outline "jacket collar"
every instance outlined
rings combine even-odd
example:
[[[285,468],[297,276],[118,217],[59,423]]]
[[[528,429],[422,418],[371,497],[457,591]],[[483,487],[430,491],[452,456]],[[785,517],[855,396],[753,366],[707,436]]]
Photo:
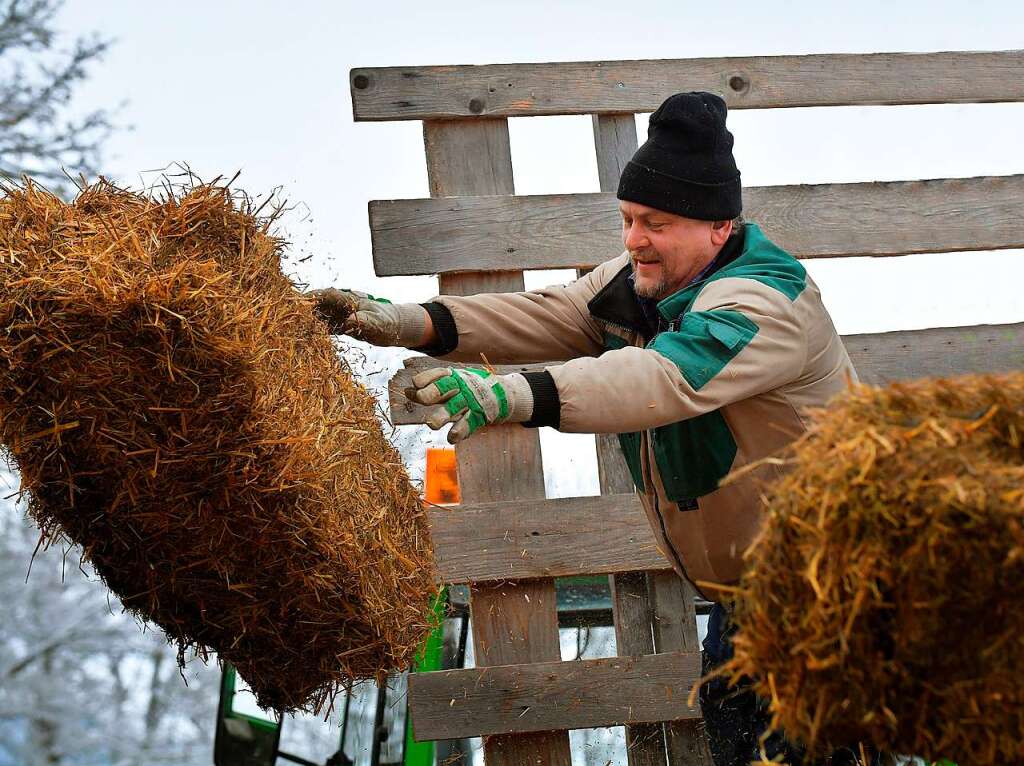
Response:
[[[640,299],[633,289],[633,267],[630,261],[587,303],[590,314],[597,319],[619,326],[646,336],[650,335],[650,322],[643,309]],[[738,258],[745,249],[746,229],[741,234],[729,240],[711,264],[686,287],[657,303],[657,310],[668,320],[675,319],[691,301],[700,285],[704,284],[712,275]],[[679,308],[672,314],[673,307]]]
[[[643,335],[647,334],[648,323],[634,290],[632,281],[633,269],[630,261],[603,287],[595,295],[587,304],[591,315],[596,318]]]

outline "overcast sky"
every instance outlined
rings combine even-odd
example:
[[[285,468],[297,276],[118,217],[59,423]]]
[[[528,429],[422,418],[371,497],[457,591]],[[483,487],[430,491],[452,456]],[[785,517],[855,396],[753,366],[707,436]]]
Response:
[[[60,20],[69,32],[99,31],[117,42],[80,93],[82,107],[126,102],[119,119],[133,128],[110,141],[106,173],[128,184],[140,184],[140,172],[181,161],[205,177],[242,171],[238,184],[254,195],[280,186],[298,209],[285,221],[298,257],[314,256],[294,270],[310,284],[358,287],[399,299],[424,300],[436,291],[433,278],[376,279],[372,272],[366,205],[369,200],[428,196],[420,122],[353,123],[347,73],[352,67],[847,52],[1002,50],[1024,47],[1024,2],[679,2],[622,3],[605,0],[489,2],[243,2],[179,0],[172,4],[70,0]],[[735,111],[728,117],[745,185],[908,179],[1024,173],[1024,104]],[[842,333],[1024,320],[1022,253],[1012,253],[821,261],[810,264]],[[598,191],[590,121],[587,117],[516,118],[510,121],[517,194]],[[532,286],[568,279],[561,272],[527,275]]]

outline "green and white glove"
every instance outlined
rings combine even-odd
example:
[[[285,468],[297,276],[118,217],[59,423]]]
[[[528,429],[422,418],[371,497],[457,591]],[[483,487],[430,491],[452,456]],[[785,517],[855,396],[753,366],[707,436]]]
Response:
[[[428,316],[427,310],[417,304],[394,304],[387,300],[357,291],[329,288],[312,291],[308,294],[316,299],[316,311],[327,323],[333,334],[344,334],[377,346],[393,346],[416,347],[422,345],[425,333]]]
[[[435,368],[418,374],[412,378],[413,387],[405,392],[409,398],[421,404],[432,405],[424,422],[436,431],[449,423],[453,425],[446,438],[453,444],[463,440],[484,426],[505,422],[525,422],[532,418],[534,405],[532,391],[525,377],[520,374],[496,375],[484,369]]]

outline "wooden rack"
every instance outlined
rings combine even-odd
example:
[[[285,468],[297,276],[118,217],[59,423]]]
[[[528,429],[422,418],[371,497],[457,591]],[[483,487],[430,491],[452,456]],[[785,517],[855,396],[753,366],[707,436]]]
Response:
[[[350,78],[355,120],[422,120],[431,199],[371,201],[369,213],[377,275],[439,274],[441,294],[524,290],[522,269],[589,268],[621,252],[620,224],[613,192],[621,169],[637,147],[634,113],[651,111],[675,91],[706,90],[722,94],[731,109],[1024,101],[1024,51],[909,54],[828,55],[463,66],[356,68]],[[692,589],[673,574],[654,544],[616,445],[604,436],[597,441],[602,496],[546,500],[538,432],[513,426],[487,428],[457,449],[463,506],[431,514],[440,573],[446,582],[470,584],[476,668],[415,675],[411,680],[410,707],[417,740],[484,736],[487,764],[570,764],[568,729],[626,724],[629,764],[710,764],[700,727],[700,713],[685,702],[700,667]],[[760,224],[770,238],[800,258],[877,256],[1024,247],[1024,176],[745,188],[745,217]],[[847,336],[845,342],[864,382],[1024,368],[1024,324]],[[507,117],[591,114],[601,193],[515,197]],[[561,662],[553,577],[608,573],[611,577],[617,658]],[[420,423],[419,413],[400,397],[392,397],[394,423]],[[416,359],[391,384],[403,389],[411,372],[432,360]]]

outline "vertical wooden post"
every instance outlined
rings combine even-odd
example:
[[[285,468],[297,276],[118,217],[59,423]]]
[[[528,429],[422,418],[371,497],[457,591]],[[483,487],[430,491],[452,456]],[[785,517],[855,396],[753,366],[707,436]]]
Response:
[[[653,653],[652,614],[645,572],[614,574],[610,579],[617,652],[621,656],[635,656]],[[593,115],[593,127],[601,191],[615,191],[623,167],[638,147],[634,114]],[[666,747],[661,724],[640,724],[625,727],[628,766],[663,766],[666,762]],[[596,437],[600,486],[602,494],[634,492],[634,485],[614,435],[601,434]]]
[[[636,572],[611,576],[613,608],[618,654],[624,656],[679,650],[698,651],[693,589],[674,573],[647,574]],[[646,766],[669,763],[690,766],[704,766],[711,763],[700,759],[706,748],[702,730],[689,721],[662,725],[652,724],[626,727],[627,751],[630,766]],[[612,192],[616,191],[622,170],[638,147],[634,114],[593,115],[593,126],[601,191]],[[633,483],[615,437],[610,435],[599,435],[597,445],[600,482],[602,494],[633,492]]]
[[[553,579],[471,587],[471,611],[476,662],[481,666],[560,660],[560,652],[554,583]],[[507,119],[481,119],[469,121],[425,121],[424,138],[431,196],[514,194],[514,189]],[[516,425],[487,428],[457,448],[461,500],[467,503],[545,497],[543,471],[539,438],[537,431]],[[490,766],[515,766],[519,764],[571,765],[568,735],[565,731],[488,737],[485,741],[485,762]],[[482,292],[515,291],[525,289],[521,270],[500,273],[443,275],[440,280],[440,293],[465,295]]]
[[[691,584],[672,572],[650,572],[648,576],[654,622],[655,651],[659,653],[679,651],[700,652],[696,622],[695,604],[696,592]],[[702,718],[682,721],[668,722],[664,724],[669,763],[681,766],[712,766],[712,760],[704,730]]]

